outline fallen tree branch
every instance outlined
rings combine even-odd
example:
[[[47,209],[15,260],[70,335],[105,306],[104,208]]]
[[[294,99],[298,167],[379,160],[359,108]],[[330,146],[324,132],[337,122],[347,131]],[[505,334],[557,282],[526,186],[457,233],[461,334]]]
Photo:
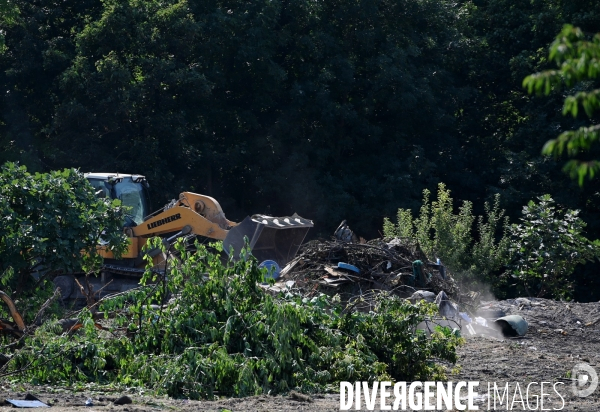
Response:
[[[60,295],[60,288],[56,288],[53,295],[42,305],[32,323],[32,326],[41,326],[41,320],[44,313],[48,308]]]
[[[10,313],[18,328],[20,332],[25,332],[25,325],[23,320],[21,316],[17,310],[15,305],[11,298],[4,292],[0,290],[0,298],[5,302],[9,309]]]

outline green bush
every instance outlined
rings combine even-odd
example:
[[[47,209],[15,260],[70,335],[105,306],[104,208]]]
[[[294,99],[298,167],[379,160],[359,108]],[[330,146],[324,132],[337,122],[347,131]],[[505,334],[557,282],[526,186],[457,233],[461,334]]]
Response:
[[[600,256],[600,240],[591,241],[582,234],[586,224],[578,215],[578,211],[572,210],[563,211],[557,210],[554,200],[547,194],[538,198],[538,202],[531,201],[523,209],[522,223],[511,227],[511,252],[513,259],[510,267],[512,274],[520,283],[530,296],[535,295],[539,297],[546,296],[557,298],[570,298],[573,290],[573,281],[571,277],[577,265],[593,260]]]
[[[118,254],[127,247],[127,240],[123,233],[124,211],[117,201],[96,198],[92,187],[82,174],[73,169],[43,173],[29,174],[25,167],[12,163],[5,163],[0,170],[0,212],[2,216],[0,223],[0,270],[4,272],[11,268],[22,288],[30,273],[43,266],[47,272],[62,270],[66,271],[89,270],[101,264],[101,258],[95,253],[100,237]]]
[[[323,295],[309,299],[287,292],[273,297],[259,286],[265,273],[249,254],[237,262],[222,263],[221,258],[198,245],[196,254],[188,254],[180,243],[181,260],[175,259],[166,281],[148,271],[145,280],[150,283],[145,288],[106,302],[102,310],[120,314],[105,322],[110,325],[110,332],[96,330],[88,315],[82,335],[55,336],[51,324],[41,328],[14,357],[9,367],[14,370],[27,366],[20,379],[40,383],[69,382],[117,382],[153,390],[160,394],[193,398],[210,398],[216,395],[238,396],[283,392],[294,389],[310,392],[337,388],[340,381],[434,379],[443,377],[445,368],[436,361],[453,362],[457,359],[455,349],[460,341],[449,329],[440,329],[429,337],[414,327],[425,318],[436,313],[436,307],[426,304],[412,305],[396,297],[382,294],[376,301],[375,310],[368,313],[344,311],[338,302]],[[165,307],[149,304],[167,302]]]
[[[31,174],[25,168],[14,163],[5,163],[0,170],[0,276],[0,289],[17,299],[18,310],[23,314],[27,324],[32,321],[41,305],[54,291],[53,283],[49,281],[53,275],[59,272],[90,271],[99,267],[103,259],[95,252],[100,236],[117,255],[127,247],[127,239],[123,233],[124,211],[118,201],[97,198],[92,187],[82,174],[73,169]],[[7,313],[4,305],[0,305],[0,316],[6,317]]]
[[[408,242],[418,245],[430,260],[435,261],[438,257],[459,280],[470,282],[475,280],[496,283],[498,279],[491,276],[508,263],[508,221],[499,205],[499,194],[495,197],[492,205],[485,203],[485,216],[475,217],[472,212],[472,203],[465,200],[456,214],[453,205],[453,200],[444,184],[440,183],[438,188],[437,199],[431,203],[429,199],[430,193],[428,189],[424,191],[423,201],[418,218],[413,218],[411,211],[407,209],[398,209],[396,225],[385,217],[383,229],[385,238],[399,237]],[[473,234],[473,227],[477,227],[477,234]]]

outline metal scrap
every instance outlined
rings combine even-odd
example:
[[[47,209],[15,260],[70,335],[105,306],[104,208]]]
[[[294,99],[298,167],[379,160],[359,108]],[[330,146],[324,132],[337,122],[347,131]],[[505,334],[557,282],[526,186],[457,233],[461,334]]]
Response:
[[[10,399],[6,399],[6,402],[18,408],[32,408],[49,407],[51,406],[43,402],[34,395],[28,393],[23,400]]]
[[[528,324],[526,320],[522,317],[518,315],[509,315],[498,319],[494,322],[501,327],[502,333],[506,336],[510,337],[523,336],[527,333],[528,329]]]
[[[6,403],[7,402],[18,408],[31,408],[48,407],[50,406],[40,401],[34,400],[35,401],[26,400],[22,400],[6,399]]]

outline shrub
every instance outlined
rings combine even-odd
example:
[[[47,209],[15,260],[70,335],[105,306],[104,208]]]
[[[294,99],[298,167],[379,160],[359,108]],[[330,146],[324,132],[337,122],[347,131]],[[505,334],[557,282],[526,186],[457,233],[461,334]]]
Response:
[[[511,227],[511,252],[513,259],[510,267],[512,274],[523,286],[529,295],[550,296],[557,298],[570,298],[573,288],[573,281],[571,277],[577,265],[590,261],[600,256],[600,241],[591,241],[582,234],[586,224],[578,215],[579,211],[573,210],[561,211],[556,208],[555,203],[549,194],[537,198],[539,202],[530,201],[523,209],[522,223]]]
[[[20,277],[19,281],[23,282],[30,273],[42,265],[49,271],[56,270],[72,271],[90,269],[101,263],[101,258],[95,253],[100,237],[116,252],[121,252],[126,248],[127,242],[123,232],[124,212],[117,201],[97,198],[91,186],[81,173],[73,169],[43,173],[29,174],[24,166],[19,166],[13,163],[5,163],[0,170],[0,211],[3,217],[0,221],[0,268],[4,271],[11,267]]]
[[[475,217],[472,212],[472,203],[465,200],[456,214],[450,192],[442,183],[438,186],[437,200],[430,202],[429,198],[430,194],[429,190],[424,191],[423,203],[418,217],[414,219],[409,209],[398,209],[396,225],[385,217],[383,230],[386,237],[399,237],[420,247],[429,259],[434,261],[438,258],[461,280],[469,282],[474,280],[498,282],[491,276],[508,263],[508,221],[499,205],[499,195],[495,196],[493,204],[485,203],[485,216]],[[473,236],[474,225],[477,229],[477,235]],[[502,234],[498,233],[501,228]]]
[[[273,297],[259,286],[265,273],[248,253],[239,262],[225,261],[198,245],[196,254],[190,254],[178,243],[181,259],[171,266],[167,280],[147,271],[145,281],[159,281],[140,290],[107,301],[102,309],[105,313],[118,311],[118,316],[110,321],[112,334],[96,330],[89,315],[85,323],[85,334],[69,337],[52,335],[51,325],[39,330],[13,358],[10,367],[13,371],[27,365],[21,379],[41,383],[62,381],[77,382],[117,382],[152,389],[158,393],[193,398],[210,398],[216,395],[240,396],[283,392],[293,389],[309,392],[336,389],[342,380],[426,380],[443,377],[445,368],[435,361],[456,362],[455,346],[461,341],[447,329],[439,329],[430,337],[414,329],[424,318],[437,312],[433,305],[412,305],[393,296],[381,295],[376,302],[376,309],[368,313],[345,311],[333,300],[323,295],[309,299],[287,292]],[[149,305],[163,302],[170,297],[164,306]]]
[[[5,163],[0,170],[0,257],[0,288],[14,298],[19,298],[18,309],[23,314],[27,323],[31,321],[40,305],[53,293],[54,287],[46,278],[58,272],[89,271],[101,265],[101,258],[95,252],[100,237],[118,254],[126,248],[127,240],[123,233],[124,211],[117,201],[96,198],[93,189],[81,173],[72,169],[47,173],[29,174],[25,167],[12,163]],[[3,304],[0,308],[0,316],[6,315]]]

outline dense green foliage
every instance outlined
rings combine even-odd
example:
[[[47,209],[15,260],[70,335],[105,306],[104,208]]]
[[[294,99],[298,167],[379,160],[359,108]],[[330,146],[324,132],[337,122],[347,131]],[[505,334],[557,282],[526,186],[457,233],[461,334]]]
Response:
[[[579,211],[573,210],[561,211],[549,195],[540,196],[537,202],[531,201],[523,207],[521,223],[509,225],[503,211],[499,206],[500,200],[498,195],[492,205],[484,204],[485,216],[474,217],[471,203],[466,200],[458,210],[454,208],[453,201],[445,185],[439,184],[437,199],[430,203],[428,190],[424,191],[423,203],[418,216],[414,219],[409,209],[399,209],[397,213],[397,224],[386,218],[384,222],[383,233],[387,238],[398,237],[419,246],[431,261],[438,259],[450,270],[455,278],[469,288],[476,288],[482,284],[491,286],[495,295],[501,297],[510,294],[567,299],[572,299],[575,281],[572,276],[577,266],[600,258],[600,240],[591,241],[582,234],[586,224],[579,216]]]
[[[21,378],[39,383],[60,382],[110,382],[151,389],[160,393],[196,399],[224,395],[238,396],[287,391],[294,388],[309,392],[331,388],[337,390],[340,381],[430,379],[443,376],[444,368],[438,361],[454,363],[457,359],[454,347],[461,341],[447,328],[440,328],[429,337],[422,331],[415,333],[415,325],[438,310],[434,305],[421,304],[414,306],[396,297],[381,295],[373,311],[367,313],[347,311],[325,296],[308,299],[288,293],[273,297],[258,286],[265,273],[251,256],[235,262],[222,263],[221,258],[210,253],[202,245],[194,255],[187,254],[180,242],[181,260],[174,260],[166,283],[149,271],[145,276],[145,281],[159,280],[158,284],[105,302],[103,310],[117,311],[117,317],[103,322],[110,330],[98,331],[89,317],[85,322],[85,333],[57,336],[51,323],[39,329],[14,356],[9,366],[13,370],[28,365]],[[149,304],[163,302],[168,297],[172,297],[164,307]]]
[[[423,188],[433,189],[443,180],[458,198],[479,205],[500,191],[510,213],[517,216],[522,205],[535,196],[560,190],[564,198],[577,202],[576,190],[539,155],[539,146],[556,133],[553,108],[530,102],[521,86],[522,78],[545,65],[543,53],[566,19],[585,28],[598,26],[597,4],[585,0],[573,3],[486,1],[471,2],[362,0],[357,3],[264,1],[260,2],[182,1],[81,1],[70,5],[49,0],[17,1],[17,24],[4,26],[8,51],[0,57],[3,124],[0,131],[4,159],[19,159],[32,168],[84,167],[93,170],[145,173],[154,187],[155,207],[186,189],[214,195],[233,218],[252,213],[299,213],[315,219],[325,234],[345,217],[357,231],[373,236],[383,217],[393,215],[397,207],[417,209]]]
[[[356,2],[176,0],[82,0],[71,4],[49,0],[16,0],[10,2],[11,18],[0,18],[0,33],[5,34],[6,51],[0,55],[0,160],[18,160],[33,170],[45,171],[67,167],[146,174],[151,184],[155,209],[185,189],[217,197],[229,218],[238,221],[250,213],[285,215],[295,211],[317,223],[312,236],[330,234],[343,218],[363,237],[375,237],[384,217],[393,217],[398,208],[419,212],[422,192],[444,182],[458,201],[471,201],[474,215],[485,215],[484,204],[501,193],[501,206],[514,222],[527,202],[548,192],[564,208],[580,210],[591,238],[600,237],[600,191],[596,180],[581,188],[559,169],[557,161],[540,153],[543,144],[564,132],[598,121],[561,115],[564,97],[557,93],[545,97],[530,96],[521,84],[526,76],[555,67],[546,52],[565,23],[580,27],[587,39],[600,28],[600,3],[594,0],[480,0],[452,2],[445,0],[360,0]],[[578,281],[585,293],[600,289],[591,268]],[[598,89],[594,80],[580,83],[574,93]],[[598,158],[597,148],[592,147],[589,157]]]
[[[594,87],[593,80],[600,77],[600,33],[596,34],[590,41],[582,30],[566,24],[550,48],[549,59],[559,66],[559,70],[549,70],[531,75],[524,79],[524,84],[530,93],[534,90],[547,95],[556,88],[563,84],[575,94],[566,96],[563,107],[563,114],[570,114],[576,118],[581,107],[589,118],[593,118],[595,113],[600,107],[600,89]],[[600,136],[599,127],[595,121],[592,125],[580,127],[576,130],[566,131],[556,138],[548,141],[544,147],[543,152],[550,155],[560,156],[565,152],[571,157],[579,156],[582,152],[589,151],[591,146],[597,142]],[[585,177],[593,178],[600,169],[600,162],[595,160],[570,159],[564,168],[573,177],[577,177],[581,186]]]
[[[240,217],[253,213],[289,214],[295,210],[332,227],[347,215],[362,218],[355,224],[364,232],[380,225],[384,210],[399,206],[392,190],[412,180],[408,169],[423,172],[427,165],[414,160],[424,152],[422,145],[414,146],[415,140],[450,132],[452,121],[444,64],[445,46],[458,36],[454,22],[458,19],[461,8],[448,1],[365,1],[349,4],[343,2],[233,1],[84,1],[69,5],[45,0],[18,1],[21,23],[7,32],[8,51],[0,60],[3,76],[5,128],[1,131],[7,158],[18,157],[40,168],[84,165],[86,169],[142,173],[148,176],[159,204],[187,189],[215,196],[229,213]],[[432,128],[430,118],[440,119]]]
[[[1,169],[0,174],[0,262],[3,290],[8,293],[16,292],[18,297],[25,287],[33,282],[30,273],[50,274],[60,271],[72,271],[91,270],[100,265],[101,259],[95,251],[100,239],[117,253],[122,253],[127,245],[127,240],[122,232],[124,212],[118,201],[96,198],[93,189],[81,173],[72,169],[47,173],[28,174],[26,167],[7,162]]]
[[[13,2],[9,0],[0,0],[0,25],[3,27],[9,27],[15,23],[15,19],[18,14],[18,10]],[[0,54],[5,51],[5,30],[0,30]]]
[[[399,209],[397,215],[397,224],[385,218],[383,230],[386,237],[399,237],[418,245],[432,262],[438,259],[455,275],[456,279],[471,284],[476,281],[494,284],[498,283],[497,275],[509,261],[508,219],[503,218],[505,212],[499,206],[500,200],[497,194],[491,207],[487,202],[484,206],[485,216],[473,216],[473,205],[465,200],[456,213],[449,190],[441,183],[438,188],[437,198],[434,202],[429,201],[430,192],[426,189],[424,193],[423,203],[417,218],[413,218],[410,209]]]
[[[540,196],[537,202],[531,201],[523,209],[522,223],[511,226],[511,253],[513,257],[511,264],[513,276],[524,286],[526,292],[529,296],[536,295],[540,297],[551,296],[557,298],[568,298],[572,297],[573,282],[571,276],[577,265],[596,259],[600,257],[600,239],[593,242],[584,237],[583,231],[586,225],[578,215],[578,211],[571,210],[563,211],[557,210],[553,199],[548,195]]]

